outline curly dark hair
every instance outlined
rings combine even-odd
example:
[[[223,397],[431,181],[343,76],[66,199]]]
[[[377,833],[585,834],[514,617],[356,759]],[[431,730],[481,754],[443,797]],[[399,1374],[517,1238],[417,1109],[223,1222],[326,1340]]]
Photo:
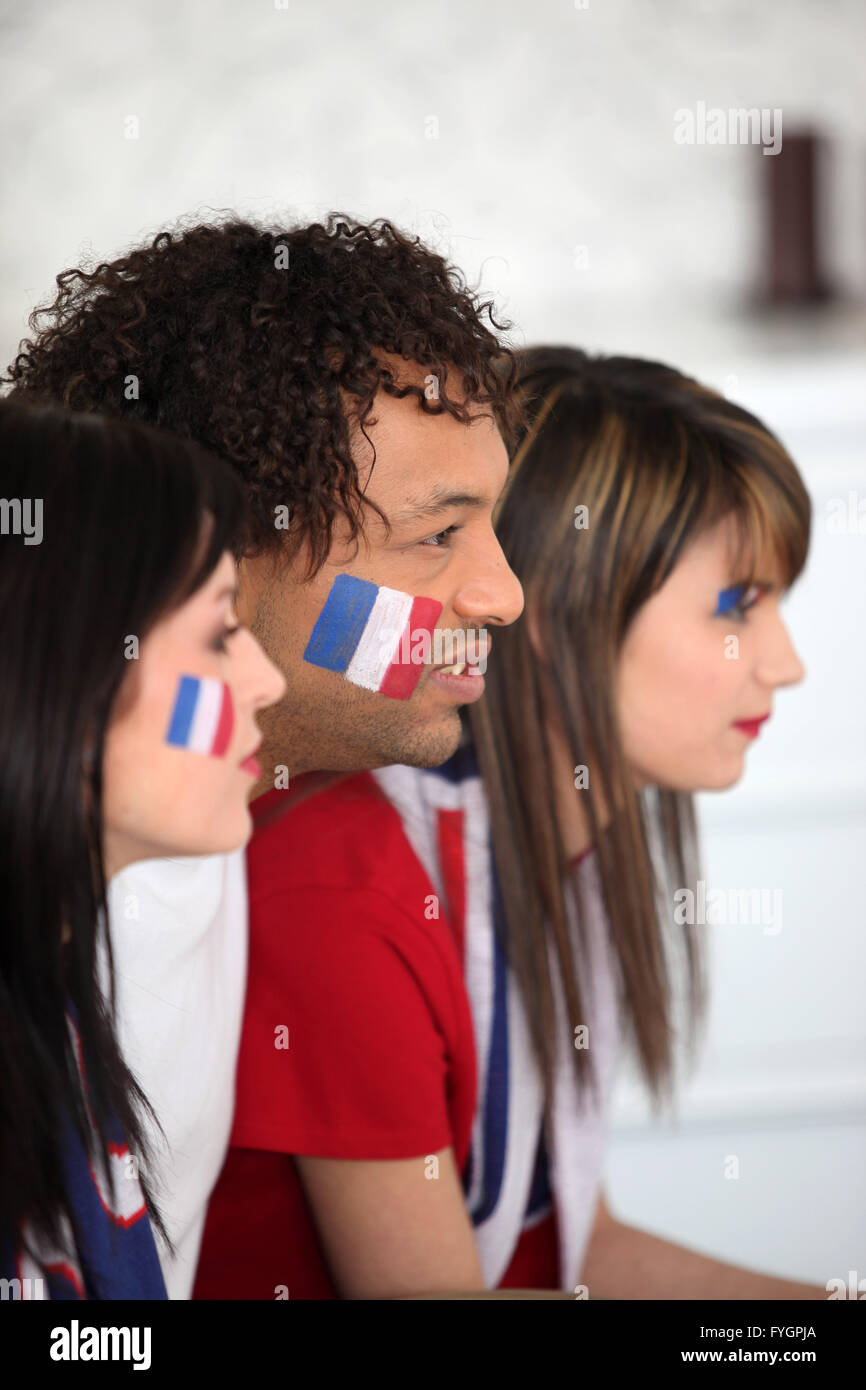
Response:
[[[194,439],[229,460],[244,478],[251,508],[243,552],[295,554],[304,536],[310,543],[310,574],[317,572],[329,552],[337,513],[347,517],[353,541],[363,529],[362,504],[383,512],[362,494],[350,444],[352,418],[363,433],[379,386],[394,397],[415,396],[424,412],[451,415],[466,425],[479,415],[492,415],[510,448],[521,413],[513,394],[515,366],[511,350],[483,320],[499,333],[512,325],[496,321],[491,300],[480,301],[455,267],[384,218],[365,225],[334,211],[325,222],[287,229],[235,219],[162,231],[149,245],[91,269],[68,269],[56,277],[57,296],[29,317],[33,338],[23,340],[3,382],[18,392],[59,400],[73,409],[139,418]],[[374,355],[377,349],[421,364],[438,378],[438,399],[419,385],[398,384],[388,366]],[[448,367],[463,373],[460,400],[447,395]],[[289,529],[275,529],[275,507],[288,506]]]

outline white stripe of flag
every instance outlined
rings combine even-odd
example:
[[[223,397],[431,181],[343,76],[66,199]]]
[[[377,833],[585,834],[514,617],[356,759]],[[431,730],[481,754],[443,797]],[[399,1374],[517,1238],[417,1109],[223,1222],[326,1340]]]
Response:
[[[409,620],[413,603],[413,596],[381,585],[357,646],[345,673],[349,680],[367,689],[378,690],[389,667],[397,654],[402,634]]]
[[[187,746],[191,750],[201,753],[209,753],[211,749],[218,724],[223,695],[222,683],[215,679],[205,677],[199,679],[199,691]]]

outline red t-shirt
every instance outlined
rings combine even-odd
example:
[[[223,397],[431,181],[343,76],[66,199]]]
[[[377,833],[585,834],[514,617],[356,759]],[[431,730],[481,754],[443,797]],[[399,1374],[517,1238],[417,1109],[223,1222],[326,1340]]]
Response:
[[[273,1300],[282,1287],[292,1299],[338,1298],[291,1154],[360,1160],[423,1157],[451,1145],[460,1173],[467,1161],[478,1086],[473,1025],[458,942],[445,914],[426,916],[432,885],[406,838],[399,815],[370,775],[364,771],[282,812],[280,790],[264,794],[251,807],[256,827],[248,848],[250,967],[237,1077],[236,1111],[229,1154],[209,1206],[193,1297]],[[523,1232],[500,1287],[558,1287],[558,1254],[554,1215],[550,1213]]]

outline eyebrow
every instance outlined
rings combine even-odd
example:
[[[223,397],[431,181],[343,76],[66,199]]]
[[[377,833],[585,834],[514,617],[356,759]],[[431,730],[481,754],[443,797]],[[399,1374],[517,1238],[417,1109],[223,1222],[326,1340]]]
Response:
[[[402,525],[433,517],[452,509],[462,507],[479,509],[488,506],[488,499],[475,493],[459,492],[440,488],[432,493],[429,497],[410,502],[407,506],[390,514],[389,519],[393,524]]]

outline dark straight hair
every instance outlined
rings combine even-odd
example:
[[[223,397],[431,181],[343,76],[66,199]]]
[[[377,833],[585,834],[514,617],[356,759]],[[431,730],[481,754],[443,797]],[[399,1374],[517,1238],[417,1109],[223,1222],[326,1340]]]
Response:
[[[62,1245],[65,1218],[72,1220],[63,1178],[63,1125],[72,1120],[89,1154],[98,1146],[111,1181],[107,1136],[114,1120],[121,1124],[129,1148],[148,1170],[144,1112],[157,1119],[120,1054],[116,1033],[116,1002],[102,849],[102,756],[113,703],[126,673],[125,642],[131,634],[140,638],[202,586],[226,550],[237,553],[245,521],[243,486],[230,467],[195,444],[145,426],[65,411],[53,404],[1,400],[0,410],[0,961],[0,1240],[17,1248],[23,1229]],[[66,1018],[70,1002],[76,1015],[94,1127],[91,1131]],[[167,1237],[147,1179],[141,1181],[154,1226]],[[108,982],[101,986],[100,946],[105,943]],[[33,523],[41,507],[41,536]]]
[[[810,500],[793,461],[771,432],[749,412],[669,366],[636,358],[596,356],[568,347],[531,348],[518,355],[518,402],[526,419],[495,525],[504,554],[525,589],[525,611],[537,621],[544,659],[533,650],[526,618],[498,631],[484,698],[467,711],[491,808],[492,845],[503,890],[508,955],[523,990],[535,1051],[549,1087],[556,1050],[549,946],[564,987],[570,1024],[586,1024],[587,985],[576,965],[568,934],[564,892],[574,893],[582,950],[585,945],[582,908],[562,845],[553,793],[555,773],[545,722],[551,707],[557,712],[575,764],[588,768],[588,784],[574,793],[584,807],[596,852],[609,933],[624,999],[624,1023],[655,1106],[673,1094],[677,1005],[686,1002],[692,1055],[705,1012],[706,986],[702,944],[694,926],[673,932],[672,888],[695,886],[699,865],[693,796],[662,787],[637,792],[623,752],[616,701],[617,661],[624,636],[637,611],[664,583],[688,544],[724,517],[735,520],[741,580],[755,581],[755,561],[765,547],[776,556],[787,588],[805,565],[810,533]],[[579,1082],[595,1082],[591,1050],[573,1049]],[[587,507],[588,527],[576,530],[577,507]],[[614,808],[606,825],[603,807]]]

